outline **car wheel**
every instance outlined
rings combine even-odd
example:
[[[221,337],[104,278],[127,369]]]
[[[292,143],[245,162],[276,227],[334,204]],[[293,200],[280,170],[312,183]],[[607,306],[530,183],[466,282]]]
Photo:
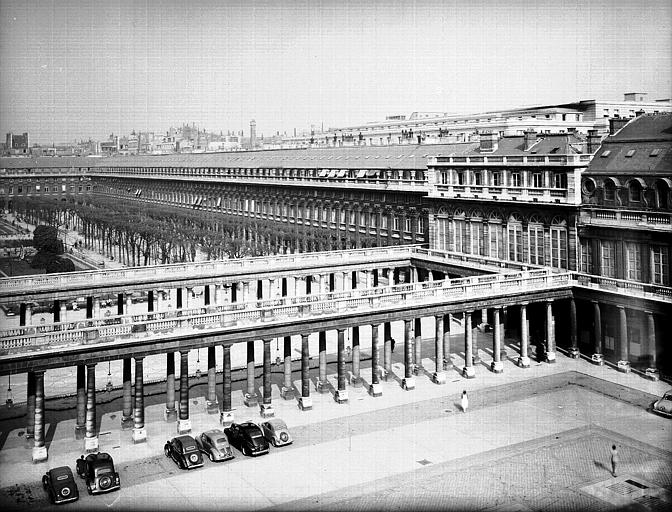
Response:
[[[166,445],[164,448],[164,452],[166,456],[166,457],[170,457],[170,451],[168,447]]]
[[[275,447],[277,447],[277,443],[275,438],[274,437],[271,441],[272,445]]]
[[[88,494],[90,495],[94,494],[92,492],[92,490],[89,484],[87,483],[86,485]]]
[[[48,479],[46,475],[45,474],[42,478],[42,483],[44,491],[45,490],[47,490],[48,486]]]
[[[245,457],[246,456],[248,455],[248,451],[246,447],[244,445],[242,448],[242,453]]]
[[[185,465],[183,461],[181,459],[177,461],[178,468],[181,469],[185,469]]]
[[[104,476],[99,479],[98,484],[101,490],[106,490],[110,488],[112,484],[112,480],[110,476]]]
[[[209,458],[211,462],[215,462],[215,460],[214,456],[211,452],[209,453],[208,454]]]
[[[289,438],[288,434],[286,432],[282,432],[280,435],[280,438],[282,442],[287,442]]]

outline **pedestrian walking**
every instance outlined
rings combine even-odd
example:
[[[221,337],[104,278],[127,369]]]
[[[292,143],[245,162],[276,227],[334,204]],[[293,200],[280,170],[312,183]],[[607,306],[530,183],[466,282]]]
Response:
[[[617,465],[619,461],[618,452],[616,446],[617,445],[612,445],[611,450],[611,460],[612,476],[615,477],[617,476],[616,471]]]
[[[395,343],[396,343],[394,339],[395,338],[391,338],[391,352],[394,353]]]
[[[466,412],[468,408],[468,404],[469,404],[468,398],[466,390],[464,390],[462,394],[461,401],[461,405],[463,412]]]

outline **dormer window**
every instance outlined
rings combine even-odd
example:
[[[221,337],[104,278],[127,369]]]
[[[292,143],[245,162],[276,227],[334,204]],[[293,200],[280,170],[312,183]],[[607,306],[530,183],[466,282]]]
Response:
[[[625,155],[625,157],[629,158],[633,156],[634,155],[636,151],[635,149],[631,149],[630,151],[629,149]]]
[[[659,155],[661,150],[659,149],[661,148],[656,148],[652,150],[649,156],[651,157],[655,157]]]
[[[611,154],[611,150],[605,150],[600,156],[601,158],[605,158],[609,156]]]

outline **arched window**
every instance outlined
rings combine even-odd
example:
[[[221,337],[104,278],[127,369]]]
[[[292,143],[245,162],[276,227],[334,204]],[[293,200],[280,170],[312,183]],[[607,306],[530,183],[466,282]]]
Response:
[[[658,180],[654,186],[656,203],[656,207],[660,209],[669,209],[669,202],[670,186],[666,181],[662,180]]]
[[[641,202],[642,190],[640,183],[636,180],[632,180],[629,184],[628,188],[629,196],[629,202],[633,203],[637,203]]]
[[[615,199],[615,192],[616,188],[614,183],[611,179],[607,179],[604,183],[604,197],[605,201],[608,201],[613,202]]]

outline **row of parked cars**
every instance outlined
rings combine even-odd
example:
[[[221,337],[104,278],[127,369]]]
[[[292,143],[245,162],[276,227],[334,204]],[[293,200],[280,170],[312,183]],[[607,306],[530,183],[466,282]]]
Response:
[[[164,447],[164,454],[173,460],[180,469],[191,469],[203,466],[203,456],[207,456],[212,462],[220,462],[234,458],[233,446],[246,456],[253,456],[269,453],[269,443],[276,447],[291,444],[293,440],[285,422],[277,417],[263,422],[259,425],[251,421],[240,423],[233,423],[223,431],[219,429],[208,430],[195,437],[188,435],[178,436],[168,441]],[[100,452],[81,457],[76,462],[76,472],[84,480],[88,493],[93,495],[109,492],[120,489],[120,478],[114,467],[113,459],[108,453]],[[49,470],[42,478],[42,484],[52,503],[58,504],[79,500],[79,491],[73,474],[69,466],[61,466]]]
[[[180,469],[193,469],[203,466],[203,455],[207,456],[211,462],[220,462],[234,458],[232,447],[236,448],[245,456],[255,456],[269,453],[269,443],[276,447],[291,444],[293,440],[285,422],[277,417],[263,422],[259,425],[253,422],[233,423],[223,431],[219,429],[209,430],[195,437],[187,435],[178,436],[168,441],[164,447],[164,454],[173,460]]]

